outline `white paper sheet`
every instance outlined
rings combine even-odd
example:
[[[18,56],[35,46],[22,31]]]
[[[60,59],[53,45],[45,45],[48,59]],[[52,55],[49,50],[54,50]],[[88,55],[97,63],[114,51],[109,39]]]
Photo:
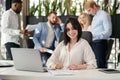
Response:
[[[53,75],[57,76],[61,76],[72,75],[73,75],[77,73],[78,72],[80,71],[78,70],[49,70],[47,71]]]

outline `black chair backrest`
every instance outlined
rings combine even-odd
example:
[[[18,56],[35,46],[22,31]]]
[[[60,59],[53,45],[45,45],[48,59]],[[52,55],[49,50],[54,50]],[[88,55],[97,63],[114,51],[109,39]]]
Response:
[[[64,32],[62,32],[60,33],[59,42],[61,42],[64,38]]]
[[[80,36],[84,39],[88,41],[88,43],[90,43],[91,45],[92,41],[92,33],[89,31],[82,31],[82,36]]]
[[[87,42],[91,44],[92,40],[92,33],[88,31],[82,31],[82,33],[81,37],[86,40],[89,41]],[[64,38],[64,32],[61,32],[59,40],[60,43]]]

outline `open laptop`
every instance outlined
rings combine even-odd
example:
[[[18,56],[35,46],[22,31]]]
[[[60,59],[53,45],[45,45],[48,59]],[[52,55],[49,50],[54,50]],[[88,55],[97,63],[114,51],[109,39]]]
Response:
[[[11,48],[12,55],[13,57],[14,65],[17,70],[31,71],[35,71],[46,72],[47,70],[43,67],[42,66],[41,56],[40,55],[39,50],[35,49],[23,48]]]

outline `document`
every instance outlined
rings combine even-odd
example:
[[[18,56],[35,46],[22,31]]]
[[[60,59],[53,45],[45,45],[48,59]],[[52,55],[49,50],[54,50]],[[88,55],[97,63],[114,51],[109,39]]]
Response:
[[[77,73],[79,71],[77,70],[49,70],[47,71],[53,75],[57,76],[61,76],[72,75],[73,75]]]
[[[28,25],[26,26],[26,30],[30,31],[34,31],[37,26],[37,24],[35,25]]]
[[[47,49],[44,51],[47,52],[51,54],[53,53],[53,50]]]

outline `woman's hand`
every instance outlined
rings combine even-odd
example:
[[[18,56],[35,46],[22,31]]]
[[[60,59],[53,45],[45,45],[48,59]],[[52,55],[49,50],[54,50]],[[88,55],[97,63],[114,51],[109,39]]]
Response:
[[[59,63],[53,65],[51,65],[50,68],[53,69],[62,69],[63,67],[63,65]]]
[[[55,68],[58,69],[62,69],[63,67],[63,65],[59,63],[57,64],[56,64]]]
[[[80,65],[70,64],[68,67],[68,69],[72,70],[76,70],[85,69],[87,68],[88,64],[84,64]]]
[[[72,64],[71,63],[68,67],[69,70],[78,70],[78,65]]]

